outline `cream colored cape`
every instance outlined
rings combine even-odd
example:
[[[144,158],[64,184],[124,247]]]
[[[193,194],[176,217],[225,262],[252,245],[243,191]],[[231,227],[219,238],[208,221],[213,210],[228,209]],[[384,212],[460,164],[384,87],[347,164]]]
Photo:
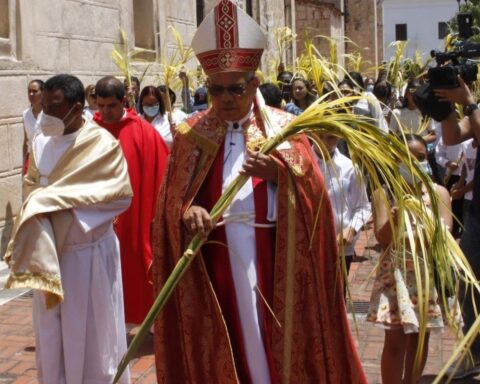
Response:
[[[44,187],[39,184],[40,175],[36,165],[34,153],[30,158],[30,164],[24,180],[25,201],[16,219],[9,244],[4,259],[12,269],[5,287],[10,289],[19,288],[30,288],[44,290],[47,294],[47,305],[51,307],[62,301],[63,297],[59,261],[63,245],[73,219],[71,209],[99,203],[106,203],[131,197],[132,193],[126,164],[120,144],[106,130],[91,122],[86,122],[72,145],[59,160],[48,178],[48,185]]]

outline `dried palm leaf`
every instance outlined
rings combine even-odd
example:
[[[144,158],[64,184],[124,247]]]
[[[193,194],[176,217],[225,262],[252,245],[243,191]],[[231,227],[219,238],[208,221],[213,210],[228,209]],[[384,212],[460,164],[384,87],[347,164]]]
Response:
[[[388,64],[387,80],[397,89],[400,90],[405,83],[404,75],[402,71],[402,62],[404,58],[405,49],[408,43],[407,41],[396,41],[391,43],[388,47],[395,47],[395,52]]]
[[[359,49],[357,51],[347,54],[345,54],[346,62],[345,66],[348,72],[361,72],[363,60],[362,54]]]
[[[175,42],[175,49],[169,54],[165,51],[160,60],[161,72],[157,77],[160,83],[166,86],[167,90],[170,88],[175,90],[181,88],[182,84],[179,78],[179,72],[185,72],[190,79],[191,77],[186,69],[186,65],[193,55],[193,51],[190,47],[186,48],[181,35],[171,24],[168,28],[169,32],[173,35]],[[167,114],[170,125],[172,126],[172,109],[170,96],[168,90],[165,95]]]
[[[132,84],[131,78],[135,75],[131,67],[132,60],[139,61],[144,61],[137,58],[137,56],[145,52],[145,50],[137,48],[129,51],[128,45],[128,41],[125,32],[120,28],[121,44],[115,43],[112,51],[111,56],[113,62],[125,78],[127,82],[128,87],[131,88]],[[130,108],[135,108],[135,100],[133,94],[128,94],[128,100]],[[150,67],[150,65],[148,65],[143,73],[142,78],[143,78]]]
[[[297,36],[289,27],[285,26],[286,27],[279,27],[274,29],[274,34],[277,45],[277,55],[278,53],[277,60],[278,60],[276,68],[277,68],[279,64],[284,62],[285,58],[285,53],[288,46],[290,44],[295,40]]]

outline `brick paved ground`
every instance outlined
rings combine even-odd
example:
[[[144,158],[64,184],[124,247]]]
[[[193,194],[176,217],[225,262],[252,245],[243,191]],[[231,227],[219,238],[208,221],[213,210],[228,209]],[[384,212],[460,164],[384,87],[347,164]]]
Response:
[[[37,383],[34,359],[35,353],[35,346],[32,328],[31,303],[31,295],[27,293],[0,306],[0,384],[22,384]],[[368,278],[378,256],[373,240],[364,235],[357,247],[357,253],[363,255],[366,260],[360,263],[353,263],[349,278],[351,286],[352,298],[356,305],[358,312],[356,319],[356,331],[354,331],[360,356],[370,384],[380,383],[380,358],[383,342],[383,330],[366,323],[362,314],[370,297],[371,282]],[[454,346],[454,340],[449,332],[432,335],[427,366],[422,380],[423,384],[430,383],[449,356]],[[139,353],[137,358],[131,364],[132,383],[151,384],[156,382],[155,378],[152,337],[149,336]],[[461,381],[461,383],[480,383],[480,378]],[[352,330],[355,326],[352,320]]]

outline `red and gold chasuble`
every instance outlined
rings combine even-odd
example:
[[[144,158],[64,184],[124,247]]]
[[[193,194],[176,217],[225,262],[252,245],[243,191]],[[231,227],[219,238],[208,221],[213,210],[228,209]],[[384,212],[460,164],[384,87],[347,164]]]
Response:
[[[366,383],[349,329],[344,302],[331,207],[318,167],[305,137],[290,142],[292,148],[276,152],[275,157],[279,166],[279,176],[277,188],[277,227],[273,229],[256,228],[257,272],[260,289],[281,326],[277,325],[270,313],[260,300],[260,325],[273,383]],[[210,233],[208,245],[202,248],[202,255],[194,260],[158,319],[155,334],[155,349],[158,383],[249,383],[250,379],[244,348],[227,254],[225,231],[220,228]],[[182,224],[182,215],[192,202],[210,209],[221,194],[225,124],[210,110],[194,116],[178,127],[168,170],[159,201],[153,235],[155,288],[158,292],[191,239]],[[253,180],[256,222],[266,221],[266,184],[263,180]],[[292,117],[282,111],[270,109],[274,124],[284,126]],[[258,131],[263,131],[262,122],[253,115],[249,124]]]

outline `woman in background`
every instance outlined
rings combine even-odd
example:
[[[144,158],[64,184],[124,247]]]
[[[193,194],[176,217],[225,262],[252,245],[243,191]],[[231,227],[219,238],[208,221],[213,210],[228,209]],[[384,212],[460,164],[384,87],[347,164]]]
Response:
[[[23,151],[23,173],[24,175],[28,167],[28,154],[29,154],[33,138],[37,128],[37,119],[42,110],[42,97],[44,86],[44,81],[36,79],[29,82],[27,90],[28,92],[28,98],[30,103],[30,107],[26,109],[23,113],[24,138]]]
[[[291,101],[285,105],[284,110],[295,115],[299,115],[313,103],[317,99],[311,90],[309,82],[302,77],[294,77],[291,82]]]
[[[98,109],[96,99],[95,85],[94,84],[90,84],[85,88],[85,92],[87,105],[84,109],[84,116],[89,120],[93,120],[93,116],[97,110]]]
[[[154,127],[161,136],[170,150],[173,142],[173,134],[174,130],[170,125],[167,116],[163,98],[159,90],[154,86],[147,86],[140,92],[138,107],[138,113]]]
[[[367,320],[385,328],[385,337],[381,360],[381,374],[383,383],[396,384],[415,384],[419,378],[414,375],[414,363],[419,341],[419,332],[421,321],[425,322],[426,329],[420,371],[416,374],[421,375],[427,359],[430,330],[443,330],[444,324],[437,292],[432,283],[429,287],[428,309],[424,319],[420,318],[419,299],[419,291],[415,274],[412,252],[413,248],[406,245],[407,258],[402,261],[401,251],[394,243],[395,229],[392,223],[397,223],[400,204],[392,199],[384,189],[380,188],[373,193],[372,204],[374,231],[375,236],[384,251],[381,257],[371,296]],[[428,172],[427,145],[421,136],[407,133],[405,137],[410,153],[418,160],[424,171]],[[422,201],[427,208],[432,207],[425,185],[418,179],[414,179],[404,164],[400,164],[400,172],[411,189],[411,195]],[[441,220],[448,229],[452,227],[452,218],[449,192],[442,186],[434,184],[439,202],[438,207]]]

